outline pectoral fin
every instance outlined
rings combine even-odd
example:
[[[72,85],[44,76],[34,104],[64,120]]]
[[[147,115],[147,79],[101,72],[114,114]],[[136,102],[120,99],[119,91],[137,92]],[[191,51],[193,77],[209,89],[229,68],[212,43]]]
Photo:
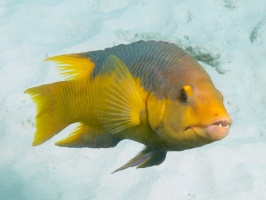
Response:
[[[155,150],[151,148],[147,147],[145,147],[137,156],[132,159],[127,163],[114,171],[113,173],[126,169],[130,167],[134,167],[137,166],[137,168],[144,168],[156,165],[159,165],[165,160],[167,152],[165,151],[161,151]]]
[[[140,117],[143,110],[145,110],[145,103],[141,95],[141,89],[136,80],[135,80],[126,66],[120,59],[115,56],[109,56],[103,66],[104,72],[101,72],[101,76],[103,80],[99,88],[105,88],[101,90],[98,90],[103,92],[99,94],[99,103],[101,106],[98,111],[99,120],[101,121],[105,129],[112,134],[117,133],[127,128],[135,126],[141,123]]]

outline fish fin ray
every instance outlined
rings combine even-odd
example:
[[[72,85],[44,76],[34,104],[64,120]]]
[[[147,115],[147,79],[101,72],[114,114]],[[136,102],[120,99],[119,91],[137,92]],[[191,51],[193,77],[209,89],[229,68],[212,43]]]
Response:
[[[49,84],[31,88],[28,89],[24,92],[30,95],[33,101],[36,105],[37,110],[36,121],[36,131],[34,136],[34,140],[32,144],[33,146],[37,146],[43,143],[51,138],[62,130],[69,125],[66,121],[63,116],[58,115],[57,112],[59,108],[58,107],[54,105],[54,100],[58,97],[56,93],[63,87],[64,83],[65,82],[59,82],[57,83]]]
[[[147,159],[136,168],[143,168],[150,167],[155,165],[159,165],[165,160],[166,156],[166,152],[164,151],[157,151],[155,152]]]
[[[108,133],[106,133],[102,130],[95,130],[91,128],[87,125],[83,123],[80,123],[72,133],[66,138],[57,142],[56,143],[57,146],[68,147],[74,147],[78,148],[82,147],[99,148],[107,148],[116,146],[119,143],[120,139]]]
[[[60,74],[67,80],[74,80],[86,77],[91,73],[94,67],[94,63],[91,61],[89,57],[86,57],[81,54],[68,54],[64,55],[61,55],[47,58],[45,61],[53,61],[59,64],[57,66]]]
[[[109,56],[103,66],[105,73],[100,75],[104,77],[105,82],[102,88],[104,88],[99,101],[101,105],[98,112],[99,118],[103,125],[109,132],[113,133],[117,133],[129,127],[132,127],[141,124],[140,117],[141,111],[145,109],[145,103],[141,95],[140,87],[139,87],[128,69],[125,65],[120,59],[115,56]]]
[[[138,155],[133,158],[128,162],[124,165],[114,171],[113,173],[126,169],[130,167],[134,167],[137,166],[137,168],[143,168],[150,167],[155,165],[159,165],[165,160],[167,152],[165,151],[158,151],[153,149],[149,147],[145,147]]]

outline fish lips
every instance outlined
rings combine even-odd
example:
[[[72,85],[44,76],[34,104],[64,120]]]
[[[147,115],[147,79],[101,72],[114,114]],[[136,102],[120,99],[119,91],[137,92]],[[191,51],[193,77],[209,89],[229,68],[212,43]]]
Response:
[[[198,126],[190,127],[197,135],[211,141],[217,141],[222,139],[228,135],[230,128],[230,127],[232,124],[232,120],[229,118],[221,118],[219,119],[214,121],[214,122],[207,126]]]

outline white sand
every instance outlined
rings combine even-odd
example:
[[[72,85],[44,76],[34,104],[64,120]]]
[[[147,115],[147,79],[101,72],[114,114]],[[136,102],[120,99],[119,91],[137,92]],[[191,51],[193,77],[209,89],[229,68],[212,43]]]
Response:
[[[266,199],[266,77],[266,21],[266,0],[205,0],[201,1],[149,0],[143,1],[117,0],[113,1],[109,0],[27,1],[16,1],[0,0],[0,149],[0,200],[17,199],[24,200],[59,200],[111,199],[122,200],[141,199],[160,200],[165,199],[240,200]],[[220,66],[215,68],[202,63],[213,79],[216,85],[224,94],[226,106],[234,122],[228,137],[221,141],[203,147],[181,152],[171,152],[164,163],[157,167],[136,170],[132,168],[112,175],[112,171],[126,162],[141,150],[142,145],[131,141],[123,141],[114,149],[81,149],[61,148],[52,144],[68,135],[70,130],[66,130],[41,146],[34,149],[31,145],[34,132],[35,107],[28,96],[23,94],[24,90],[29,87],[61,80],[52,64],[42,62],[47,57],[53,55],[102,49],[123,43],[129,43],[141,39],[166,40],[196,47],[199,51],[219,55]]]

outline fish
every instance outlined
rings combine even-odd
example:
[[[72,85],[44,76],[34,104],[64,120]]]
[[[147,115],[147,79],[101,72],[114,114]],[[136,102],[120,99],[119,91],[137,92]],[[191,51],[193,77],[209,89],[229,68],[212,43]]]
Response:
[[[68,137],[55,143],[59,146],[75,148],[109,148],[114,147],[121,141],[127,139],[143,144],[145,148],[137,155],[124,165],[116,169],[113,173],[132,167],[143,168],[159,165],[164,162],[168,151],[181,151],[199,147],[222,139],[228,135],[232,121],[224,105],[223,94],[215,87],[211,78],[201,65],[186,52],[175,44],[161,41],[140,41],[129,44],[123,44],[102,50],[60,55],[47,58],[46,61],[56,62],[59,72],[66,80],[30,88],[25,91],[32,99],[36,106],[36,130],[32,146],[39,146],[57,134],[71,124],[78,123],[77,127]]]

